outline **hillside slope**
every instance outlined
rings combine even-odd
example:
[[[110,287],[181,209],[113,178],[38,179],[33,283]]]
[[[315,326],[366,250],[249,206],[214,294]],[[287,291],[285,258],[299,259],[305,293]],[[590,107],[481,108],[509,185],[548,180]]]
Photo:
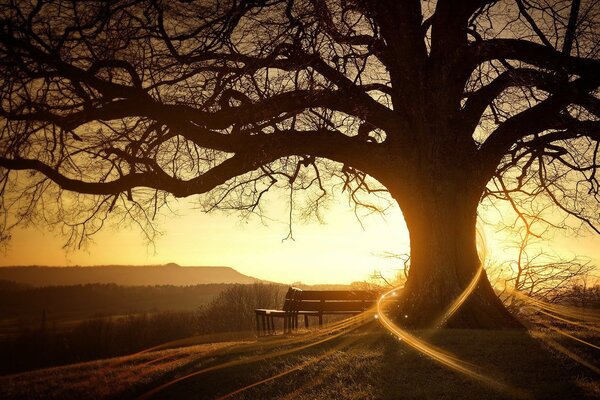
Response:
[[[332,398],[345,400],[452,399],[478,400],[549,399],[581,400],[597,398],[600,393],[597,377],[552,354],[540,343],[524,332],[442,330],[434,334],[423,332],[432,342],[473,365],[480,372],[493,379],[497,384],[490,385],[441,366],[386,333],[374,323],[361,330],[340,336],[298,335],[292,337],[278,336],[253,340],[200,344],[195,346],[141,353],[129,356],[24,373],[0,378],[0,396],[4,399],[75,399],[88,398],[103,399],[148,398],[173,399],[212,399],[224,397],[235,399],[272,399],[327,400]]]
[[[118,265],[82,267],[54,267],[38,266],[0,267],[0,280],[6,280],[36,286],[62,286],[95,283],[113,283],[125,286],[141,286],[164,285],[185,286],[190,285],[220,283],[239,283],[244,284],[260,282],[260,280],[240,273],[233,268],[220,266],[210,267],[182,267],[173,263],[157,266],[124,266]]]

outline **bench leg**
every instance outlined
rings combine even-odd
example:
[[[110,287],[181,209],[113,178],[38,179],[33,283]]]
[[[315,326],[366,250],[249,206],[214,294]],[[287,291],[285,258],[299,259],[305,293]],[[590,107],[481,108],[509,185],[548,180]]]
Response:
[[[265,317],[265,315],[261,315],[261,319],[262,331],[263,334],[266,334]]]
[[[308,315],[304,315],[304,324],[306,329],[308,329],[309,328]]]
[[[270,323],[271,333],[274,334],[275,334],[274,317],[272,316],[270,316]]]

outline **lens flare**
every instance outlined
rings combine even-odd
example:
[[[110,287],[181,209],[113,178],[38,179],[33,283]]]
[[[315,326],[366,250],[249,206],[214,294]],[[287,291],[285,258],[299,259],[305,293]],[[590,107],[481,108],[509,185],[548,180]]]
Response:
[[[553,348],[576,362],[588,368],[594,372],[600,375],[600,369],[594,365],[590,363],[562,345],[555,340],[549,337],[542,332],[538,331],[531,331],[532,335],[536,338],[543,341],[549,346]]]
[[[539,312],[551,318],[596,332],[600,331],[597,327],[590,324],[600,322],[600,316],[597,312],[580,310],[570,307],[553,304],[529,296],[513,289],[511,293]],[[598,374],[600,374],[600,368],[592,364],[559,343],[542,332],[530,329],[533,336],[543,341],[548,345],[578,363],[588,368]],[[548,329],[561,335],[590,347],[600,350],[600,347],[592,343],[586,341],[562,329],[556,327],[544,322],[539,322]]]
[[[549,303],[542,300],[531,297],[516,290],[512,289],[511,293],[528,304],[542,310],[549,312],[567,319],[576,319],[584,322],[593,323],[600,323],[600,312],[589,310],[583,310],[571,307]],[[585,326],[588,328],[593,329],[593,327]],[[568,322],[575,322],[573,321],[565,321]]]
[[[440,319],[433,325],[437,328],[444,326],[447,322],[460,308],[476,288],[484,270],[483,267],[487,252],[487,244],[483,229],[480,228],[480,224],[478,220],[476,232],[476,244],[479,261],[479,266],[474,276],[466,287],[456,298],[450,305]]]
[[[454,300],[440,319],[434,326],[439,328],[446,324],[446,323],[458,310],[464,303],[475,289],[481,277],[483,270],[482,263],[480,265],[470,282],[460,295]]]
[[[579,322],[571,320],[571,319],[564,318],[547,311],[541,308],[538,308],[537,311],[554,319],[573,325],[593,331],[598,332],[600,332],[600,329],[592,325]]]
[[[484,383],[497,390],[501,391],[508,392],[515,398],[527,398],[524,392],[515,389],[497,380],[475,371],[476,365],[464,361],[452,354],[428,343],[407,332],[394,323],[384,312],[384,300],[391,291],[380,297],[377,306],[377,311],[379,316],[379,320],[387,330],[413,348],[437,362],[453,370],[461,373],[469,377]]]

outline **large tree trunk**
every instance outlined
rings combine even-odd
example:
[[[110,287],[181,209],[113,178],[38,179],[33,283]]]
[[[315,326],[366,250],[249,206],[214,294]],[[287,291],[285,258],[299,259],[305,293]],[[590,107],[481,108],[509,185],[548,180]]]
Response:
[[[425,180],[418,182],[409,195],[403,194],[398,197],[406,221],[410,236],[411,258],[409,276],[401,298],[400,319],[406,326],[422,328],[443,325],[448,327],[493,329],[518,328],[523,327],[506,309],[495,293],[483,270],[475,288],[453,315],[446,319],[448,311],[477,275],[480,264],[477,248],[477,236],[476,227],[479,196],[478,191],[467,177],[451,179],[447,176],[429,181]]]

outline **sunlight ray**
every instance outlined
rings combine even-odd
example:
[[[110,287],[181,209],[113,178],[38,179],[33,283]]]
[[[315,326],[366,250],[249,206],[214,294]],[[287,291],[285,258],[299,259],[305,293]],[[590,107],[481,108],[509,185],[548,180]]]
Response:
[[[283,397],[279,400],[293,400],[301,397],[301,394],[308,390],[326,382],[331,376],[335,374],[335,371],[330,371],[324,374],[320,374],[317,378],[310,381],[298,387],[293,391],[288,393]],[[378,325],[371,325],[364,333],[362,340],[363,340],[362,345],[367,347],[375,341],[375,336],[371,335],[375,332],[375,327],[379,328]],[[365,337],[370,338],[366,341],[363,341]],[[352,343],[348,344],[351,345]]]
[[[222,363],[193,372],[180,377],[175,378],[153,389],[137,398],[141,400],[150,398],[164,389],[184,380],[206,373],[235,366],[247,364],[272,358],[289,354],[322,344],[329,341],[337,338],[365,324],[372,319],[365,316],[366,312],[362,314],[348,318],[307,337],[293,338],[287,341],[287,345],[296,342],[301,342],[310,341],[309,343],[289,349],[286,349],[266,354],[261,354],[243,359],[238,359]],[[283,345],[279,342],[275,342],[273,346],[269,343],[266,347],[274,347]],[[250,348],[261,347],[250,345]],[[316,338],[318,340],[309,341]],[[260,348],[264,349],[265,345]],[[205,357],[204,355],[197,358]],[[318,338],[324,336],[324,338]]]
[[[474,370],[475,365],[462,360],[450,353],[428,343],[422,340],[402,329],[397,325],[385,314],[383,305],[387,295],[392,293],[397,289],[392,289],[380,297],[377,306],[378,318],[386,329],[394,335],[405,342],[406,344],[437,362],[449,368],[486,384],[493,388],[501,391],[508,392],[515,398],[529,398],[523,391],[511,387],[495,379],[480,373]]]
[[[513,289],[510,293],[515,295],[529,304],[561,316],[563,317],[577,319],[585,322],[594,323],[600,323],[600,312],[589,310],[582,310],[571,307],[549,303],[539,299],[536,299]]]
[[[483,270],[483,266],[481,263],[480,266],[473,277],[470,282],[460,295],[453,301],[444,314],[438,322],[433,325],[439,328],[446,324],[449,319],[453,316],[468,298],[475,289],[481,277]]]
[[[342,328],[354,322],[360,316],[352,316],[352,317],[339,321],[333,323],[318,331],[311,332],[307,335],[297,336],[288,336],[268,337],[268,346],[261,340],[247,340],[248,337],[254,335],[254,331],[248,331],[232,333],[231,339],[240,338],[246,338],[246,340],[238,341],[231,345],[224,348],[219,348],[207,353],[212,356],[216,356],[234,351],[243,352],[250,352],[258,350],[263,350],[267,347],[276,347],[290,345],[302,341],[309,340],[314,337],[318,337],[330,331]],[[147,348],[127,356],[116,358],[113,361],[113,366],[116,367],[129,361],[139,356],[147,353],[179,347],[196,345],[215,342],[217,338],[222,340],[224,334],[210,334],[206,335],[200,335],[171,341]],[[208,354],[203,354],[198,357],[204,357]],[[374,314],[374,308],[370,311]]]
[[[531,331],[532,335],[537,338],[541,340],[549,346],[553,348],[576,362],[588,368],[600,376],[600,368],[592,364],[575,353],[562,345],[555,340],[549,337],[541,331]]]
[[[543,309],[539,308],[538,310],[539,312],[552,318],[566,323],[587,329],[597,332],[600,332],[600,328],[595,327],[595,326],[571,320],[556,315],[551,312],[546,311]]]
[[[578,337],[567,332],[561,329],[557,328],[545,323],[543,323],[543,325],[552,330],[560,334],[570,338],[581,343],[593,348],[600,350],[600,346],[595,345]]]
[[[326,358],[331,355],[338,350],[339,350],[339,346],[337,346],[319,356],[295,366],[282,372],[265,379],[256,382],[217,398],[216,400],[223,400],[240,393],[250,389],[277,379],[304,368],[315,363],[320,361]]]
[[[568,317],[591,322],[597,322],[596,317],[593,312],[582,312],[579,310],[575,310],[571,307],[559,306],[532,297],[512,289],[512,293],[543,314],[560,321],[594,331],[599,331],[596,327],[568,319]],[[537,338],[543,341],[548,345],[576,362],[588,368],[596,373],[600,374],[600,368],[592,364],[575,353],[549,337],[539,330],[530,329],[531,334]],[[600,346],[593,344],[563,330],[541,321],[539,322],[548,329],[592,348],[600,350]],[[564,318],[558,315],[566,317]]]
[[[223,400],[230,397],[260,385],[277,379],[316,363],[328,357],[338,351],[349,346],[359,339],[355,336],[350,336],[343,341],[337,344],[329,350],[328,350],[321,355],[313,358],[290,368],[273,376],[266,378],[229,393],[216,399],[217,400]]]

